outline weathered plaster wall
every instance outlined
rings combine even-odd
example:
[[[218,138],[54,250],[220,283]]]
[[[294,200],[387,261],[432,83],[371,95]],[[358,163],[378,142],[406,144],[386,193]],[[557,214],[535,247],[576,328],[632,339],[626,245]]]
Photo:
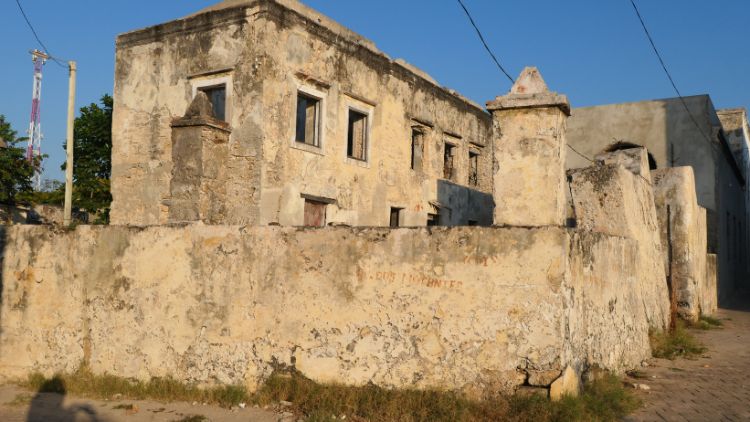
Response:
[[[667,275],[671,281],[678,313],[684,320],[697,321],[702,311],[700,298],[711,294],[716,295],[716,291],[703,293],[702,289],[706,286],[706,210],[698,205],[695,190],[695,180],[692,167],[675,167],[675,168],[655,170],[652,174],[654,185],[654,195],[658,214],[662,245],[665,251],[664,257],[668,262]]]
[[[293,366],[314,380],[392,386],[509,390],[527,381],[547,386],[568,363],[580,370],[593,363],[616,371],[634,366],[649,355],[648,324],[637,280],[642,273],[636,241],[602,234],[570,232],[560,228],[306,229],[191,225],[186,227],[79,227],[74,231],[56,233],[48,227],[16,226],[8,229],[2,268],[2,307],[0,311],[0,372],[6,377],[23,376],[34,369],[47,373],[73,369],[86,360],[94,371],[139,378],[168,375],[203,383],[243,383],[253,386],[278,366]]]
[[[492,210],[482,193],[491,194],[490,116],[480,107],[443,88],[421,72],[400,60],[392,60],[375,49],[369,42],[296,2],[262,0],[227,3],[195,16],[118,37],[113,126],[113,202],[111,219],[114,224],[148,225],[166,223],[172,165],[169,120],[184,113],[197,85],[221,80],[227,83],[227,115],[232,132],[229,142],[226,224],[263,224],[302,225],[304,218],[304,195],[328,199],[327,222],[354,225],[389,225],[390,207],[401,208],[404,225],[425,225],[428,215],[443,205],[446,224],[467,224],[469,220],[490,225]],[[315,91],[322,97],[320,148],[294,143],[297,89]],[[348,108],[369,112],[368,154],[365,163],[346,158]],[[443,149],[446,141],[456,145],[455,172],[449,181],[462,188],[440,191],[443,175]],[[410,168],[412,126],[419,126],[425,131],[424,167],[415,171]],[[478,186],[468,186],[469,152],[479,153]],[[456,198],[470,199],[468,205]]]
[[[570,171],[570,186],[574,210],[579,228],[584,231],[590,231],[635,239],[638,243],[639,264],[635,287],[640,292],[649,322],[654,328],[664,329],[668,324],[670,319],[668,295],[662,249],[652,187],[649,182],[640,175],[633,174],[620,165],[597,164],[584,169]],[[648,173],[647,167],[641,172]]]
[[[701,308],[704,314],[711,315],[715,313],[718,309],[717,282],[717,256],[714,254],[707,254],[706,263],[706,269],[705,286],[700,291],[703,293],[700,297]]]

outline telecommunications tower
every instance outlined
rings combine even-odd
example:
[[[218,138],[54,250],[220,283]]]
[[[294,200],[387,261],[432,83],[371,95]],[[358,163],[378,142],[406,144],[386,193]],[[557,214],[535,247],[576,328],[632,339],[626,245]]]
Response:
[[[33,179],[33,183],[36,190],[41,190],[41,143],[42,139],[41,126],[41,112],[40,108],[41,104],[42,70],[44,64],[49,57],[48,55],[38,50],[34,50],[30,52],[34,66],[33,92],[31,114],[28,135],[29,135],[26,155],[26,159],[33,164],[35,160],[39,160],[39,166],[36,170]]]

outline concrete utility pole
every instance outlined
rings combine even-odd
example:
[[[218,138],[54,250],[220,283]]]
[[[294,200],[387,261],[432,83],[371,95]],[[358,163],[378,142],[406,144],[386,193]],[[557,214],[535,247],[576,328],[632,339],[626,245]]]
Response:
[[[69,61],[69,90],[68,109],[67,130],[66,153],[66,178],[65,191],[64,214],[64,225],[67,226],[71,224],[72,206],[73,173],[74,147],[74,143],[73,139],[74,135],[75,94],[76,86],[76,61]]]

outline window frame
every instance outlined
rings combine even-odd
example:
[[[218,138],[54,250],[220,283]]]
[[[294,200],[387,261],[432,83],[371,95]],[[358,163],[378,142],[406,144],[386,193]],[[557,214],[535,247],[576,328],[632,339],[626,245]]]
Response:
[[[292,114],[291,134],[289,144],[291,148],[308,152],[320,155],[325,155],[326,147],[325,130],[327,93],[307,85],[297,84],[293,99],[293,110]],[[296,138],[297,112],[298,99],[300,94],[318,100],[315,127],[317,138],[317,145],[308,144],[303,142],[298,142]]]
[[[224,85],[225,91],[225,109],[224,111],[225,117],[223,121],[231,124],[231,120],[233,116],[233,87],[232,76],[228,74],[225,74],[220,76],[202,77],[196,77],[190,80],[192,92],[191,102],[195,97],[200,89],[201,90]]]
[[[460,150],[459,144],[448,140],[443,140],[443,156],[442,165],[441,178],[448,181],[456,182],[457,176],[457,167],[456,158]],[[452,160],[451,172],[450,177],[445,177],[446,160],[445,160],[449,147],[453,153],[451,154]]]
[[[471,148],[468,151],[468,155],[469,159],[467,169],[467,185],[471,187],[480,187],[480,172],[479,170],[480,164],[481,151]],[[474,169],[475,175],[473,183],[472,182],[472,158],[476,156],[476,165]]]
[[[353,98],[347,95],[343,102],[343,106],[342,110],[345,116],[342,120],[343,136],[343,143],[342,148],[343,152],[344,162],[350,164],[366,168],[370,168],[372,158],[371,154],[372,150],[373,138],[372,133],[373,121],[375,113],[375,106]],[[364,155],[364,160],[356,158],[350,157],[348,153],[349,119],[349,112],[352,111],[362,114],[366,117],[365,134],[365,144],[363,149]]]

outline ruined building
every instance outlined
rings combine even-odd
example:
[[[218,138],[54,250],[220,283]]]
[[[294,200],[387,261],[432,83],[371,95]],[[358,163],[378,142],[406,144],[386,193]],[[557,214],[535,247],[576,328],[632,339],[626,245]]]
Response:
[[[707,253],[706,210],[698,204],[695,176],[689,167],[650,169],[645,147],[608,151],[584,168],[566,170],[569,105],[567,97],[549,90],[537,68],[525,68],[509,92],[495,97],[483,109],[442,88],[408,65],[390,60],[367,41],[297,3],[286,0],[226,1],[193,16],[118,37],[113,139],[112,226],[82,226],[63,231],[47,226],[0,226],[0,378],[73,371],[83,363],[90,371],[144,380],[162,376],[200,385],[235,384],[256,390],[275,370],[292,369],[315,381],[394,388],[441,388],[476,394],[512,393],[522,388],[547,389],[553,398],[577,392],[580,376],[594,367],[622,373],[651,356],[649,332],[665,330],[678,316],[693,321],[716,310],[715,256]],[[420,227],[430,225],[489,227]]]
[[[488,225],[492,223],[490,115],[481,107],[439,85],[427,75],[400,60],[391,60],[369,41],[295,1],[225,1],[187,18],[118,36],[117,48],[113,124],[112,224],[148,225],[200,220],[214,224],[347,225],[360,226]],[[180,118],[199,93],[205,93],[213,107],[213,119]],[[196,151],[192,138],[201,136],[213,138],[211,146]],[[210,180],[210,187],[197,181],[201,175]],[[179,157],[189,157],[190,162],[181,162]]]
[[[717,112],[708,94],[683,98],[691,113],[686,111],[681,99],[677,98],[578,108],[574,109],[569,120],[569,142],[576,150],[589,157],[617,148],[622,145],[641,146],[648,148],[651,169],[690,167],[694,175],[698,204],[706,210],[708,251],[717,255],[720,299],[724,302],[732,298],[736,290],[749,287],[750,262],[747,258],[749,243],[750,226],[747,211],[750,207],[748,199],[748,155],[746,130],[742,130],[741,115],[736,112]],[[591,165],[586,159],[571,153],[567,159],[567,168],[579,168]]]

